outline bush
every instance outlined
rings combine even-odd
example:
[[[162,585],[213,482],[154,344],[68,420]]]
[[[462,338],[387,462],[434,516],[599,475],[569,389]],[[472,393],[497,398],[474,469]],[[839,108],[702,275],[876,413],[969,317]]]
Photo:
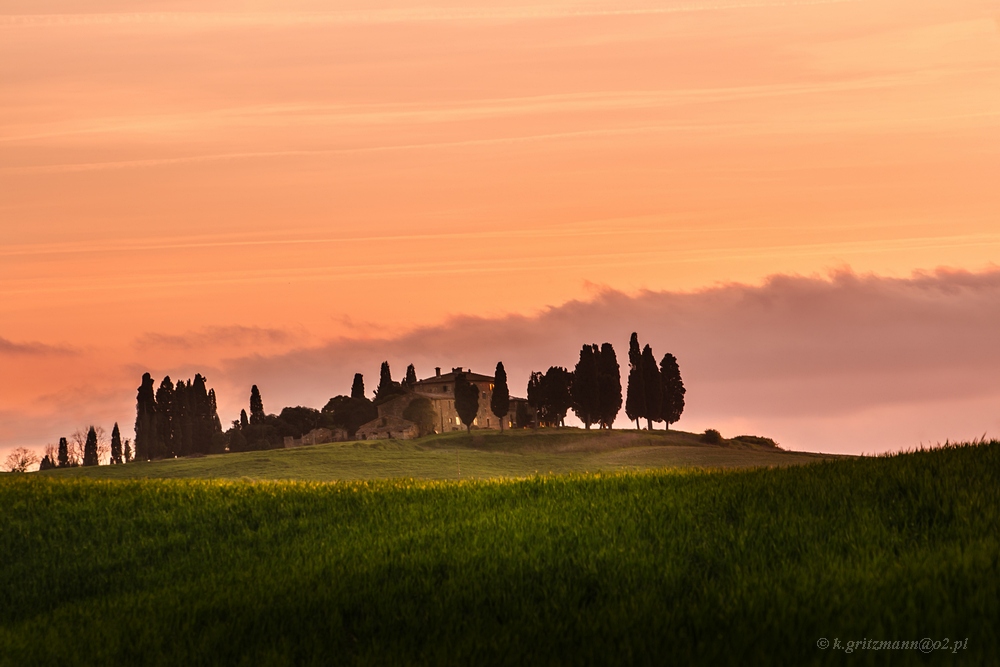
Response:
[[[701,442],[708,444],[721,444],[724,440],[721,435],[720,432],[714,429],[707,429],[700,438]]]
[[[731,439],[732,440],[751,445],[755,445],[777,449],[780,449],[779,445],[773,439],[765,437],[750,435],[741,435]]]

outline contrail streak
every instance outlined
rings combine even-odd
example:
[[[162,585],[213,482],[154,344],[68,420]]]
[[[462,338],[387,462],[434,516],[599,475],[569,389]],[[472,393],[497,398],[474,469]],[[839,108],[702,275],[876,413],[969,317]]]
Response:
[[[215,27],[273,25],[374,24],[420,22],[491,21],[515,21],[599,17],[660,15],[751,8],[792,7],[852,3],[862,0],[787,0],[782,2],[732,2],[690,3],[671,7],[603,9],[569,9],[548,7],[470,9],[428,9],[322,12],[263,12],[235,13],[174,12],[79,14],[53,14],[49,15],[29,14],[0,16],[0,27],[46,27],[145,24],[178,24],[188,27]]]

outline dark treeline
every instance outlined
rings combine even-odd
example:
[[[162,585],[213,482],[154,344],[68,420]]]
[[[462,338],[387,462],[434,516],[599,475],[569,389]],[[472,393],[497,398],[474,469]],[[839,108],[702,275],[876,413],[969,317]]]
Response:
[[[418,381],[414,365],[408,365],[401,383],[393,380],[388,362],[383,362],[372,400],[366,396],[363,374],[355,373],[350,394],[331,397],[322,409],[300,406],[283,408],[278,414],[267,414],[259,387],[252,385],[247,406],[224,434],[219,420],[214,389],[208,389],[203,375],[175,385],[166,376],[154,392],[154,382],[148,373],[144,374],[137,396],[135,457],[142,460],[189,455],[284,448],[286,438],[299,439],[316,429],[341,430],[340,438],[354,438],[361,426],[377,418],[379,405],[411,390]],[[637,334],[631,334],[627,394],[623,396],[621,369],[614,347],[610,343],[582,345],[574,370],[554,365],[545,372],[531,372],[527,387],[527,404],[518,401],[514,423],[519,429],[532,425],[528,405],[535,410],[534,426],[563,426],[571,409],[588,430],[594,424],[610,430],[623,405],[630,420],[647,419],[647,429],[660,422],[676,423],[684,408],[684,388],[675,356],[666,353],[657,365],[650,345],[640,350]],[[454,381],[454,408],[469,431],[480,409],[480,391],[461,372]],[[512,402],[503,363],[497,363],[489,408],[502,425]],[[403,418],[417,425],[422,436],[435,432],[436,415],[430,400],[417,396],[404,411]],[[116,426],[111,445],[112,462],[127,460]]]
[[[566,415],[571,408],[588,430],[593,423],[610,430],[623,404],[620,368],[614,348],[609,342],[600,346],[596,344],[582,345],[579,360],[573,371],[557,366],[550,367],[545,373],[532,372],[527,385],[528,404],[536,410],[538,426],[564,426]],[[676,358],[668,352],[657,365],[651,346],[647,345],[640,352],[637,334],[633,333],[630,340],[628,385],[625,401],[626,415],[640,427],[639,418],[647,419],[647,429],[653,429],[653,423],[665,422],[667,426],[678,421],[684,408],[685,391]]]
[[[113,426],[110,442],[106,439],[106,433],[102,427],[92,425],[85,430],[79,429],[69,437],[60,437],[58,446],[47,445],[45,454],[39,463],[39,470],[43,471],[58,468],[99,465],[102,459],[107,459],[109,464],[121,464],[131,461],[133,457],[130,439],[122,440],[117,421]]]
[[[249,404],[250,414],[243,410],[240,419],[232,422],[232,426],[225,434],[230,451],[250,451],[283,448],[285,437],[300,438],[316,428],[343,429],[350,437],[354,437],[359,427],[377,417],[377,404],[403,391],[400,384],[392,381],[388,363],[383,363],[381,383],[375,393],[375,401],[369,400],[365,395],[363,374],[355,373],[350,396],[339,395],[331,398],[321,410],[300,406],[283,408],[278,415],[265,413],[262,396],[256,384],[251,389]],[[411,364],[407,378],[412,373],[415,381],[415,373]]]
[[[218,414],[214,389],[207,389],[205,377],[197,373],[193,380],[179,381],[174,385],[169,376],[164,378],[154,393],[154,382],[150,374],[145,373],[137,395],[137,417],[135,427],[135,453],[138,460],[147,460],[199,454],[220,453],[225,451],[225,442]]]

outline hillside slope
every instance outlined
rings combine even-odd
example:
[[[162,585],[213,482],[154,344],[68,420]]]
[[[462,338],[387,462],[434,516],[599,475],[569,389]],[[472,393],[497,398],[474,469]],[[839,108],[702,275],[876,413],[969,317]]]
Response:
[[[436,479],[477,479],[530,476],[535,474],[635,470],[669,467],[696,467],[721,468],[794,465],[821,460],[821,456],[732,441],[717,445],[702,444],[697,435],[675,431],[586,431],[569,428],[496,432],[450,433],[409,441],[386,440],[326,444],[292,449],[249,452],[111,466],[50,471],[48,475],[115,479],[138,478],[194,478],[321,481],[401,478]]]

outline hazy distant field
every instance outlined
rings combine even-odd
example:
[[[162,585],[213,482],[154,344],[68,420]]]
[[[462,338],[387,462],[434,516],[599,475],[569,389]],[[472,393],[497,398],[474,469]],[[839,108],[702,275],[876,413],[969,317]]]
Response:
[[[631,664],[866,664],[990,664],[1000,646],[1000,441],[981,445],[873,459],[843,459],[781,468],[720,471],[665,471],[544,477],[510,481],[384,481],[328,483],[185,480],[99,480],[37,475],[0,475],[0,666],[30,665]],[[921,640],[969,640],[961,654],[820,650],[817,640]]]
[[[538,431],[481,432],[471,436],[458,432],[411,441],[375,441],[329,444],[286,450],[275,450],[131,464],[118,467],[79,468],[45,473],[57,476],[82,476],[106,478],[201,478],[320,481],[409,478],[450,480],[529,476],[534,474],[635,470],[668,467],[708,467],[715,468],[793,465],[821,460],[819,455],[748,446],[737,443],[721,446],[700,444],[696,435],[682,432],[590,431],[571,429],[542,429]]]

